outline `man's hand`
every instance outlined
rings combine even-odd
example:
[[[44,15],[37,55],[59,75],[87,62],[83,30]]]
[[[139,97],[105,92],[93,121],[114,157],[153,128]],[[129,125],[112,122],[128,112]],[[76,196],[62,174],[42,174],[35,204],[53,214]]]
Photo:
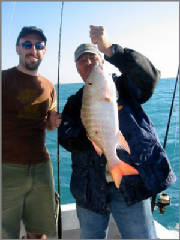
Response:
[[[112,43],[108,41],[107,37],[106,36],[105,31],[103,26],[96,26],[90,25],[90,37],[93,44],[97,44],[97,46],[100,52],[104,53],[106,56],[111,57],[113,54],[111,49]]]
[[[61,122],[61,114],[57,113],[55,110],[51,110],[53,111],[50,111],[47,119],[47,129],[49,130],[53,130],[59,127],[59,126]]]

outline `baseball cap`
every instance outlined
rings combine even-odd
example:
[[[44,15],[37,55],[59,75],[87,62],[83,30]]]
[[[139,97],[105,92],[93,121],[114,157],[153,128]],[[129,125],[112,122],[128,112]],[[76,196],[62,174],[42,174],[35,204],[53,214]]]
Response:
[[[36,34],[40,36],[43,42],[44,41],[46,45],[46,43],[47,39],[43,32],[40,28],[38,28],[35,26],[26,26],[24,27],[23,27],[19,34],[18,38],[17,39],[16,45],[19,45],[20,38],[22,38],[26,36],[27,35],[32,34]]]
[[[84,44],[80,44],[77,48],[74,53],[74,57],[75,61],[76,62],[81,55],[85,53],[93,53],[97,55],[101,56],[101,55],[96,46],[91,44],[86,43]]]

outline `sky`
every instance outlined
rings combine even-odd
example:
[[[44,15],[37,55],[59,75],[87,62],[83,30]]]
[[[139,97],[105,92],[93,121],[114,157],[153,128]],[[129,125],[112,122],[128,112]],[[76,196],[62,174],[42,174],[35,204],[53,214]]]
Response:
[[[90,43],[89,30],[89,25],[104,26],[106,32],[109,40],[122,46],[133,49],[148,57],[153,64],[161,71],[161,78],[176,77],[179,61],[179,1],[152,1],[146,2],[136,1],[105,1],[75,2],[65,1],[63,10],[62,27],[61,47],[60,52],[59,79],[60,83],[73,83],[82,81],[76,69],[74,59],[74,52],[77,46],[82,43]],[[1,22],[2,39],[2,69],[6,69],[18,65],[18,58],[15,47],[17,37],[23,26],[29,26],[34,25],[42,29],[47,37],[47,51],[45,57],[40,65],[39,72],[55,84],[57,83],[58,77],[58,58],[60,21],[62,2],[58,1],[1,1],[2,23]],[[118,73],[117,69],[108,63],[104,63],[109,72],[114,72]]]

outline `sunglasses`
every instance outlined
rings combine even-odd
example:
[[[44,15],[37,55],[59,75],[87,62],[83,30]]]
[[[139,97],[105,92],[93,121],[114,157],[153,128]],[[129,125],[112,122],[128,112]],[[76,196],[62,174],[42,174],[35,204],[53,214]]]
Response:
[[[42,50],[46,47],[45,46],[43,43],[39,43],[33,44],[29,41],[26,41],[22,43],[22,48],[26,50],[31,49],[33,45],[34,47],[35,45],[35,49],[38,50]]]

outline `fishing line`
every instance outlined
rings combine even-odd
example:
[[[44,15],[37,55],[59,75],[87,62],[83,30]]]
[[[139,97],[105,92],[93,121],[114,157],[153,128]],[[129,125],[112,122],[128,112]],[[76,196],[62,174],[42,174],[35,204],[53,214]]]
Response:
[[[16,7],[16,2],[12,2],[12,8],[11,17],[10,15],[8,23],[9,27],[7,27],[8,31],[7,35],[7,39],[10,39],[10,31],[12,33],[11,29],[13,20]]]
[[[169,129],[171,119],[172,115],[173,108],[174,104],[174,102],[176,91],[178,79],[179,73],[179,67],[178,70],[176,78],[174,90],[173,95],[171,106],[169,114],[169,117],[167,127],[165,136],[164,141],[163,147],[165,150],[166,146],[167,140]]]
[[[59,142],[59,131],[57,131],[57,177],[58,185],[59,203],[59,208],[58,225],[58,238],[61,239],[62,237],[62,224],[61,207],[61,202],[60,185],[60,159]],[[62,2],[61,7],[60,25],[59,32],[59,42],[58,59],[58,74],[57,91],[57,110],[59,114],[59,105],[60,107],[59,100],[59,89],[60,83],[59,76],[60,68],[61,50],[61,46],[62,28],[63,10],[64,6],[64,2]]]

